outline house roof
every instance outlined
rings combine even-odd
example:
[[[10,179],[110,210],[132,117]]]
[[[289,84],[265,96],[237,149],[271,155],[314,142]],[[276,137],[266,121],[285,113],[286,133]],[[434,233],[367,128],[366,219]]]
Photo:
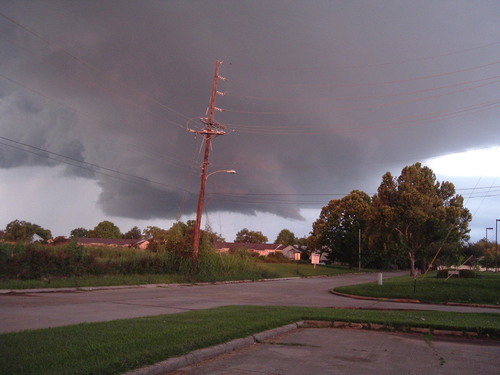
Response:
[[[110,246],[136,246],[144,242],[144,239],[120,239],[98,238],[82,238],[77,238],[77,243],[84,245],[86,244],[90,245],[91,244],[100,244]]]
[[[284,246],[280,244],[273,244],[241,243],[219,242],[215,242],[215,249],[235,249],[242,248],[249,249],[257,251],[272,250],[281,250]]]

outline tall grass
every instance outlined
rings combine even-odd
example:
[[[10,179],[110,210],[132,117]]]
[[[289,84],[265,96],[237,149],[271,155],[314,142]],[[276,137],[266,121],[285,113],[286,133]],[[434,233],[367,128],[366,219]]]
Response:
[[[144,250],[125,248],[93,247],[86,248],[73,243],[61,246],[9,244],[0,244],[0,279],[28,280],[39,279],[49,280],[53,278],[72,278],[90,276],[117,275],[182,275],[185,281],[213,281],[247,279],[256,279],[277,276],[272,272],[258,267],[255,259],[244,254],[219,254],[207,249],[202,249],[199,258],[199,272],[195,275],[191,274],[191,258],[187,257],[185,252],[181,253],[170,251],[166,245],[159,246],[155,252]]]
[[[200,253],[199,266],[199,271],[196,277],[198,281],[204,281],[209,282],[214,281],[237,280],[253,280],[267,278],[278,277],[274,272],[261,268],[257,263],[255,258],[244,253],[226,254],[217,253],[209,250],[205,250]]]

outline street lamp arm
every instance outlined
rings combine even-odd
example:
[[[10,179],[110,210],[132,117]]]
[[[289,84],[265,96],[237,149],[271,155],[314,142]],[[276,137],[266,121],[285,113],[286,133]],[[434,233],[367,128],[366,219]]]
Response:
[[[217,173],[221,173],[236,174],[236,171],[234,170],[217,170],[215,171],[214,171],[208,174],[206,177],[207,178],[212,175]]]

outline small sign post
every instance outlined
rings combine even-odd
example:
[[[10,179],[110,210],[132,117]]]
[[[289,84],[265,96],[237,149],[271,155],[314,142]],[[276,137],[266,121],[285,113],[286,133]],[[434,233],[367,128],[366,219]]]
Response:
[[[312,254],[311,257],[311,262],[314,266],[314,270],[315,269],[317,264],[319,264],[320,260],[320,255],[318,254]]]

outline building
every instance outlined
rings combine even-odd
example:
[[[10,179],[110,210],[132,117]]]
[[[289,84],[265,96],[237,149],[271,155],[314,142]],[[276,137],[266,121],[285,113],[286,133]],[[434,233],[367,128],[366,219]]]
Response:
[[[217,252],[221,253],[225,253],[236,250],[240,249],[248,250],[252,252],[256,253],[261,256],[267,256],[273,253],[283,253],[284,246],[280,244],[265,244],[243,243],[217,242],[214,244]]]
[[[121,247],[127,247],[134,248],[145,249],[149,246],[149,241],[142,239],[121,239],[99,238],[77,238],[77,245],[88,246],[98,246]]]

